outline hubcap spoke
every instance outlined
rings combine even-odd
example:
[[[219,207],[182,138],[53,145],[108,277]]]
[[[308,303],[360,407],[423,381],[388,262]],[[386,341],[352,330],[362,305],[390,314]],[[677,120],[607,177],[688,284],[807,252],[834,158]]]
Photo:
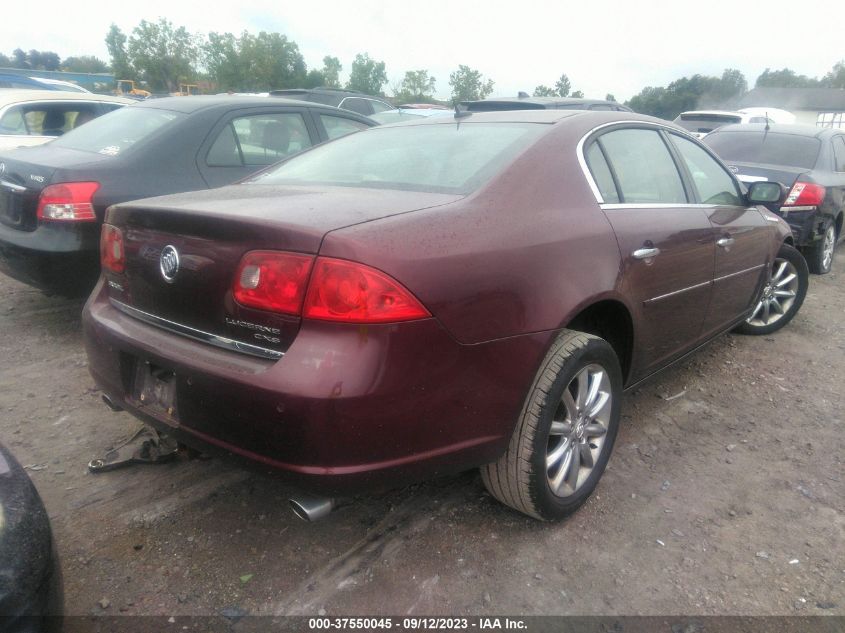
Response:
[[[592,452],[589,445],[586,443],[580,443],[580,459],[582,464],[590,469],[594,466],[594,462]]]
[[[553,421],[549,432],[551,436],[569,435],[572,431],[572,424],[567,421]]]
[[[589,371],[586,368],[577,375],[577,392],[576,399],[577,411],[579,413],[585,410],[588,398],[589,397],[590,379]]]
[[[569,469],[574,451],[572,446],[567,446],[568,450],[564,454],[565,458],[562,463],[555,476],[550,482],[550,486],[555,493],[559,492]]]
[[[792,298],[796,296],[794,291],[788,290],[776,290],[774,294],[775,297],[788,298]]]
[[[602,425],[597,423],[593,423],[585,427],[584,431],[585,437],[589,438],[598,437],[602,437],[607,434],[607,429]]]
[[[781,279],[775,283],[775,286],[779,288],[789,283],[795,279],[796,279],[796,275],[795,274],[791,274],[786,277],[782,279]]]
[[[754,311],[749,319],[750,320],[754,320],[763,308],[763,301],[760,301],[755,308]]]
[[[557,448],[547,455],[546,462],[547,469],[551,469],[565,456],[567,452],[571,451],[571,443],[567,440],[563,440]]]
[[[587,413],[587,418],[594,418],[610,403],[610,394],[606,392],[600,392],[592,407],[591,407]],[[600,385],[600,381],[596,379],[596,384]]]
[[[568,471],[565,479],[574,492],[576,490],[581,461],[581,452],[573,447],[571,453],[572,457],[570,461]]]

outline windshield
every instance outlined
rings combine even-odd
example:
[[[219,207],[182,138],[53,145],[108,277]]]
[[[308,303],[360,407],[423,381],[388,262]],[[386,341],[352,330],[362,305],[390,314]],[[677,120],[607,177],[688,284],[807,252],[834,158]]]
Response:
[[[135,144],[151,136],[159,130],[185,115],[180,113],[152,108],[130,107],[122,108],[102,116],[54,140],[51,145],[110,156],[122,155]]]
[[[741,115],[698,114],[682,114],[673,121],[688,131],[705,134],[710,132],[719,127],[729,124],[741,123],[742,119]]]
[[[780,133],[752,131],[727,131],[714,133],[704,138],[704,142],[724,160],[728,162],[753,163],[814,169],[821,145],[817,138]]]
[[[545,124],[517,123],[475,123],[462,122],[453,124],[405,126],[370,129],[315,148],[257,176],[249,182],[264,184],[324,185],[366,187],[466,194],[478,188],[533,141],[549,129]]]

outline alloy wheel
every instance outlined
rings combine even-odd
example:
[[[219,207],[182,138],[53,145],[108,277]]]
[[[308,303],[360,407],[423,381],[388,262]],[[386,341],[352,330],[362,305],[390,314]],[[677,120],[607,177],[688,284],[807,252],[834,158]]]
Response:
[[[566,497],[575,493],[589,477],[604,447],[612,410],[612,391],[610,379],[607,373],[600,365],[590,364],[579,371],[565,389],[550,428],[545,464],[548,483],[553,494],[559,497]]]
[[[764,327],[774,324],[788,313],[794,302],[798,292],[800,282],[797,269],[791,262],[782,258],[776,258],[769,272],[768,278],[760,299],[752,314],[747,320],[750,325]]]
[[[825,233],[824,241],[822,247],[822,270],[826,271],[830,269],[832,262],[836,238],[835,230],[833,226],[829,226]]]

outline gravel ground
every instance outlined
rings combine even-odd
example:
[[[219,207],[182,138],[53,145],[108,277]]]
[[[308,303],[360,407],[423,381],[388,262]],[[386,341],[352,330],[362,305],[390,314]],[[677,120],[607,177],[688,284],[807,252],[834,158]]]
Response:
[[[211,614],[418,614],[845,615],[845,448],[842,406],[845,374],[845,254],[840,254],[830,275],[813,278],[803,310],[786,329],[770,337],[724,336],[689,360],[625,398],[621,431],[609,467],[594,497],[569,520],[554,525],[535,522],[500,506],[487,494],[475,472],[356,500],[319,523],[305,524],[287,509],[287,487],[274,475],[247,469],[233,459],[187,460],[91,475],[85,464],[136,431],[140,424],[127,413],[113,413],[104,406],[88,372],[80,335],[81,302],[49,297],[0,275],[0,438],[29,470],[51,516],[64,571],[68,614],[206,615]]]

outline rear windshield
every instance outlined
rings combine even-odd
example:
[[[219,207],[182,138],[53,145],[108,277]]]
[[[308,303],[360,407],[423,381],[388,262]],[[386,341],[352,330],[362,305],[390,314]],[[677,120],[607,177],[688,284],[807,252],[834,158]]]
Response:
[[[64,135],[53,141],[51,145],[77,150],[96,153],[108,156],[116,156],[124,154],[128,149],[184,116],[184,114],[155,108],[137,107],[130,106],[112,112],[96,119],[79,128]]]
[[[719,127],[730,124],[740,123],[742,119],[740,115],[689,114],[682,114],[673,121],[688,131],[705,134],[710,132]]]
[[[315,148],[257,176],[249,182],[264,184],[329,185],[467,194],[481,186],[525,148],[548,129],[548,125],[527,123],[475,123],[461,122],[455,124],[415,125],[370,129]]]
[[[822,143],[816,138],[781,133],[746,131],[728,131],[712,133],[702,140],[726,162],[754,163],[814,169]]]

